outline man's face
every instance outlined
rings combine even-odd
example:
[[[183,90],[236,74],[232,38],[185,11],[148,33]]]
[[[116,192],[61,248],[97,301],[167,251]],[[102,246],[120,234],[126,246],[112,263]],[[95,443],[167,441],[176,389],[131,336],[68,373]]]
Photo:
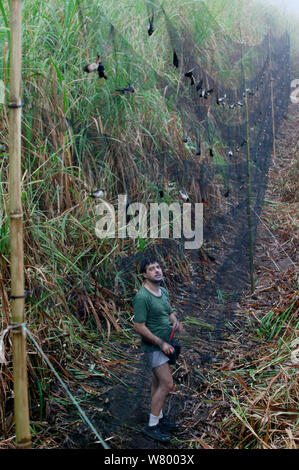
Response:
[[[162,274],[162,270],[159,264],[157,263],[152,263],[146,267],[146,273],[143,274],[144,278],[152,282],[156,282],[157,283],[161,281],[163,277]]]

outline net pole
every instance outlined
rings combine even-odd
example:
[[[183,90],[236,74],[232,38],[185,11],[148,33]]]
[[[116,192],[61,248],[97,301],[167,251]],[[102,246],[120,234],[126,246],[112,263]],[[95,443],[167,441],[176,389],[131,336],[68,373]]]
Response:
[[[24,309],[24,266],[23,243],[23,218],[21,198],[21,111],[22,107],[21,98],[21,66],[22,44],[22,0],[10,0],[10,89],[9,116],[9,210],[10,232],[10,262],[12,310],[12,323],[18,326],[13,329],[13,366],[14,388],[14,400],[16,443],[18,448],[31,448],[31,438],[29,424],[28,389],[25,329],[23,325],[25,320]]]
[[[246,90],[246,80],[244,68],[243,57],[243,43],[241,29],[240,27],[241,49],[241,72],[243,87],[245,94],[244,103],[245,101],[246,125],[246,130],[247,152],[247,184],[248,190],[247,194],[248,198],[247,211],[248,224],[249,236],[249,267],[250,279],[251,293],[253,293],[255,289],[254,270],[254,253],[253,232],[252,209],[252,199],[251,176],[251,161],[250,144],[249,123],[248,102]]]
[[[270,75],[270,87],[271,97],[272,117],[272,122],[273,142],[273,158],[276,159],[276,135],[275,114],[274,102],[273,85],[273,78],[272,57],[272,53],[271,34],[271,30],[269,30],[268,34],[269,54]]]

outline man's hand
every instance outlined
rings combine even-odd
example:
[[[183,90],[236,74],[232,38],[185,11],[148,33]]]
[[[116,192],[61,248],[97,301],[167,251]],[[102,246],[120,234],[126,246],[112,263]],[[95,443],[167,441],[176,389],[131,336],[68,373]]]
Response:
[[[177,320],[172,324],[174,325],[172,325],[175,330],[176,331],[181,332],[183,328],[182,324]]]
[[[163,341],[161,346],[160,348],[164,354],[169,355],[174,353],[174,348],[168,343]]]
[[[179,322],[174,314],[173,313],[170,317],[170,319],[172,323],[172,329],[173,327],[174,331],[178,331],[180,334],[183,330],[183,326],[182,323]]]
[[[161,351],[163,351],[166,355],[171,354],[174,352],[174,348],[168,343],[164,341],[160,338],[152,334],[149,330],[145,325],[145,323],[136,323],[135,321],[134,325],[135,331],[141,335],[144,339],[160,347]]]

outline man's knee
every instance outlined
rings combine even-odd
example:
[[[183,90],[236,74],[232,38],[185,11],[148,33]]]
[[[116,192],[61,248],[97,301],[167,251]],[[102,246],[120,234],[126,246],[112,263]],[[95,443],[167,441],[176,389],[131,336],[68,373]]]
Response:
[[[160,385],[168,394],[173,388],[173,380],[171,376],[164,379],[163,380],[160,384]]]

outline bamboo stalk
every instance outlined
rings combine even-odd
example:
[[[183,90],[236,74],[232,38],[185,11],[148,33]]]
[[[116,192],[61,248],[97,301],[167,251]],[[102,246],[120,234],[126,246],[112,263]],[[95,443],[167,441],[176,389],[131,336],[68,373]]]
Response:
[[[23,228],[21,196],[21,52],[22,30],[22,0],[11,0],[10,5],[11,12],[10,25],[11,32],[10,41],[10,92],[9,115],[9,188],[10,246],[11,280],[12,312],[12,320],[15,325],[23,324],[25,319],[24,310],[24,267],[23,244]],[[28,390],[26,362],[26,352],[25,329],[21,327],[13,328],[13,359],[14,393],[15,423],[17,448],[31,448],[31,439],[29,427]]]

